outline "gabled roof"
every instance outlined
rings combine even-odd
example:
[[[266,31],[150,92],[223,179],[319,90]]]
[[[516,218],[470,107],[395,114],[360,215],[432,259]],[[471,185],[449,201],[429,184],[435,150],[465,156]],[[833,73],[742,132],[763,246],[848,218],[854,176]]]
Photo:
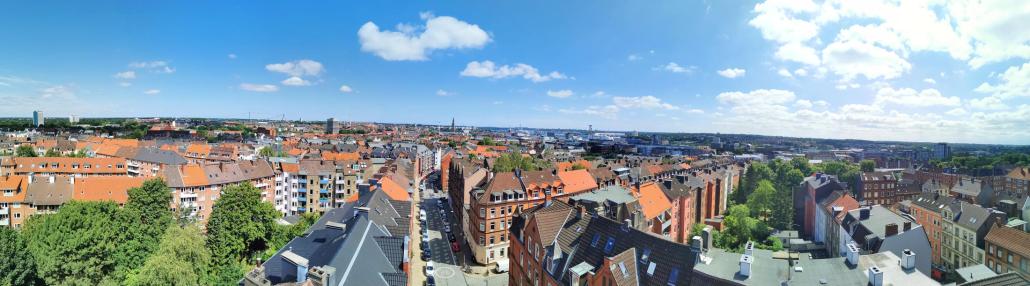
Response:
[[[648,219],[652,219],[660,215],[672,207],[670,200],[665,196],[658,184],[651,182],[640,184],[639,188],[634,188],[633,191],[639,202],[643,210],[644,216]]]
[[[586,170],[576,170],[561,172],[557,175],[565,186],[564,192],[568,194],[572,194],[596,189],[598,186],[592,175]]]
[[[384,177],[379,180],[381,186],[380,190],[389,196],[391,199],[396,200],[407,201],[411,200],[407,188],[404,187],[396,182],[390,177]]]
[[[147,178],[141,177],[105,176],[95,176],[75,179],[73,199],[80,201],[113,201],[119,204],[126,204],[128,197],[127,191],[132,188],[140,187]]]
[[[1030,243],[1026,243],[1030,240],[1030,233],[1024,232],[1018,229],[992,224],[992,228],[985,238],[986,241],[1006,249],[1023,257],[1030,257]]]

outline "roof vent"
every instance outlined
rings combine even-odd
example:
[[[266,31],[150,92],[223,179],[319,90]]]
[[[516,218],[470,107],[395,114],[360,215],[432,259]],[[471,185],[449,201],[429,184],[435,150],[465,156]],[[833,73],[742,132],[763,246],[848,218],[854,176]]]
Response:
[[[882,270],[875,266],[871,266],[873,267],[868,268],[868,274],[869,284],[867,285],[876,286],[882,286],[883,284],[883,274]]]
[[[852,265],[858,265],[859,259],[859,250],[857,246],[857,245],[852,242],[847,244],[847,252],[846,254],[847,262]]]
[[[325,226],[328,228],[332,229],[336,229],[344,231],[346,230],[346,224],[342,223],[334,222],[327,222]]]
[[[915,260],[916,254],[915,252],[910,250],[911,249],[905,249],[902,253],[901,264],[903,269],[908,270],[912,270],[915,266]]]
[[[753,262],[753,257],[749,255],[745,254],[746,255],[742,255],[739,261],[740,269],[739,268],[739,273],[741,276],[748,277],[750,276],[751,269],[751,265]]]

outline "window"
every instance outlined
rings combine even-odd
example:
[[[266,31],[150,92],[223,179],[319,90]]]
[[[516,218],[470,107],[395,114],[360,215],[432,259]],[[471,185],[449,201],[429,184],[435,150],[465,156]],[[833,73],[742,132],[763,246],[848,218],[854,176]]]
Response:
[[[479,226],[479,230],[481,231],[485,231],[485,224],[484,222],[480,222]]]
[[[679,272],[678,268],[673,268],[670,273],[669,278],[667,282],[667,286],[673,286],[677,285]]]
[[[496,222],[490,222],[490,231],[494,231],[496,228]]]
[[[654,262],[650,262],[648,266],[647,271],[646,273],[650,276],[653,276],[654,272],[656,268],[656,264]]]
[[[1012,264],[1013,260],[1013,256],[1010,251],[1007,257],[1007,262],[1010,264]]]
[[[607,240],[607,241],[604,248],[604,253],[607,254],[611,254],[614,248],[615,238],[613,237],[609,237]]]
[[[592,247],[596,247],[598,243],[600,238],[600,234],[595,234],[593,238],[592,239],[591,245]]]
[[[495,239],[492,235],[489,239],[489,242],[491,245],[495,243]]]
[[[479,213],[480,217],[485,217],[485,208],[480,208]]]

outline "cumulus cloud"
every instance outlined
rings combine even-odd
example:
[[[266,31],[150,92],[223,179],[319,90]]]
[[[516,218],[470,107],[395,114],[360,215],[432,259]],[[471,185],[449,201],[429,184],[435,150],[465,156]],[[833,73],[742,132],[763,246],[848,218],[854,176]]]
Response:
[[[443,90],[444,89],[439,89],[434,93],[438,96],[450,96],[455,94],[455,93]]]
[[[673,105],[662,101],[662,100],[654,96],[647,95],[649,96],[631,97],[618,97],[620,96],[613,97],[613,101],[614,105],[620,108],[631,109],[637,108],[644,109],[654,109],[677,110],[680,108]]]
[[[161,91],[157,89],[149,89],[145,91],[142,93],[149,95],[155,95],[160,93]]]
[[[718,75],[728,78],[744,77],[746,70],[738,68],[729,68],[727,69],[717,71]]]
[[[134,79],[136,78],[136,74],[135,71],[123,71],[125,72],[120,72],[115,74],[114,77],[120,79]]]
[[[1030,96],[1030,61],[1020,66],[1014,66],[1010,67],[996,77],[1001,81],[994,85],[985,82],[978,86],[974,91],[980,93],[991,94],[989,95],[1003,99],[1017,97],[1025,97]]]
[[[454,49],[480,48],[491,41],[491,36],[477,25],[468,23],[449,16],[435,16],[430,13],[420,13],[421,19],[425,21],[425,25],[417,27],[405,24],[399,24],[396,31],[382,30],[374,23],[370,21],[361,26],[358,32],[358,36],[362,51],[372,53],[388,61],[417,61],[428,60],[428,54],[435,50]]]
[[[325,71],[323,65],[319,62],[307,59],[298,60],[284,63],[276,63],[265,65],[266,70],[286,74],[293,77],[314,76],[319,76]]]
[[[796,96],[793,92],[785,90],[771,89],[761,89],[748,92],[741,92],[737,91],[720,93],[716,98],[719,103],[737,105],[759,105],[782,104],[794,101]]]
[[[935,80],[932,78],[926,78],[923,80],[925,83],[932,84],[930,85],[936,84],[936,80]]]
[[[780,68],[777,72],[778,75],[785,77],[791,78],[793,77],[792,73],[788,70],[784,68]]]
[[[548,96],[558,98],[566,98],[571,96],[574,95],[574,92],[570,90],[566,89],[564,90],[559,90],[555,91],[549,90],[546,93]]]
[[[684,67],[674,62],[670,62],[664,65],[656,67],[655,70],[662,70],[675,73],[692,73],[698,68],[695,66],[688,66]]]
[[[259,84],[247,83],[243,83],[239,85],[240,89],[248,91],[259,92],[274,92],[278,91],[278,86],[273,85],[269,84]]]
[[[345,93],[349,93],[353,92],[353,90],[350,86],[346,85],[341,85],[341,86],[339,89],[340,92]]]
[[[643,57],[637,54],[631,54],[627,56],[627,60],[631,61],[635,61],[643,59]]]
[[[823,62],[829,70],[842,77],[843,81],[850,81],[861,75],[870,80],[881,79],[894,79],[911,69],[911,64],[896,54],[874,45],[855,41],[832,42],[822,52]]]
[[[956,106],[960,105],[960,99],[954,96],[950,97],[945,97],[937,89],[924,89],[919,91],[909,88],[894,89],[892,88],[880,88],[875,97],[874,104],[882,106],[893,104],[908,106],[922,107],[937,106]]]
[[[1008,109],[1007,105],[1003,103],[1003,101],[1000,97],[991,95],[983,98],[978,98],[969,100],[970,106],[977,109],[990,110],[1001,110]]]
[[[311,85],[311,82],[296,76],[292,76],[294,77],[287,78],[286,80],[281,81],[282,84],[288,86],[307,86]]]
[[[511,66],[507,65],[498,66],[492,61],[487,60],[482,62],[476,61],[469,62],[464,70],[460,72],[460,76],[483,78],[488,78],[501,79],[511,77],[520,77],[535,82],[544,82],[552,80],[569,78],[567,76],[557,71],[553,71],[547,74],[541,74],[537,68],[523,63],[518,63]]]

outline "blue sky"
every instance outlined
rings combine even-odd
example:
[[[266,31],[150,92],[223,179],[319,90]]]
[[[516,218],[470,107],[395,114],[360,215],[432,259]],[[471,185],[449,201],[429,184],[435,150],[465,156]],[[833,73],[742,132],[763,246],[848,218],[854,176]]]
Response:
[[[1027,144],[1030,137],[1030,20],[1030,1],[947,2],[833,1],[767,1],[759,2],[717,1],[612,2],[574,1],[456,2],[302,2],[61,2],[35,1],[3,5],[0,17],[0,77],[0,116],[29,116],[32,110],[42,110],[49,116],[162,116],[321,119],[445,124],[454,116],[459,124],[575,128],[648,131],[748,133],[810,137]]]

